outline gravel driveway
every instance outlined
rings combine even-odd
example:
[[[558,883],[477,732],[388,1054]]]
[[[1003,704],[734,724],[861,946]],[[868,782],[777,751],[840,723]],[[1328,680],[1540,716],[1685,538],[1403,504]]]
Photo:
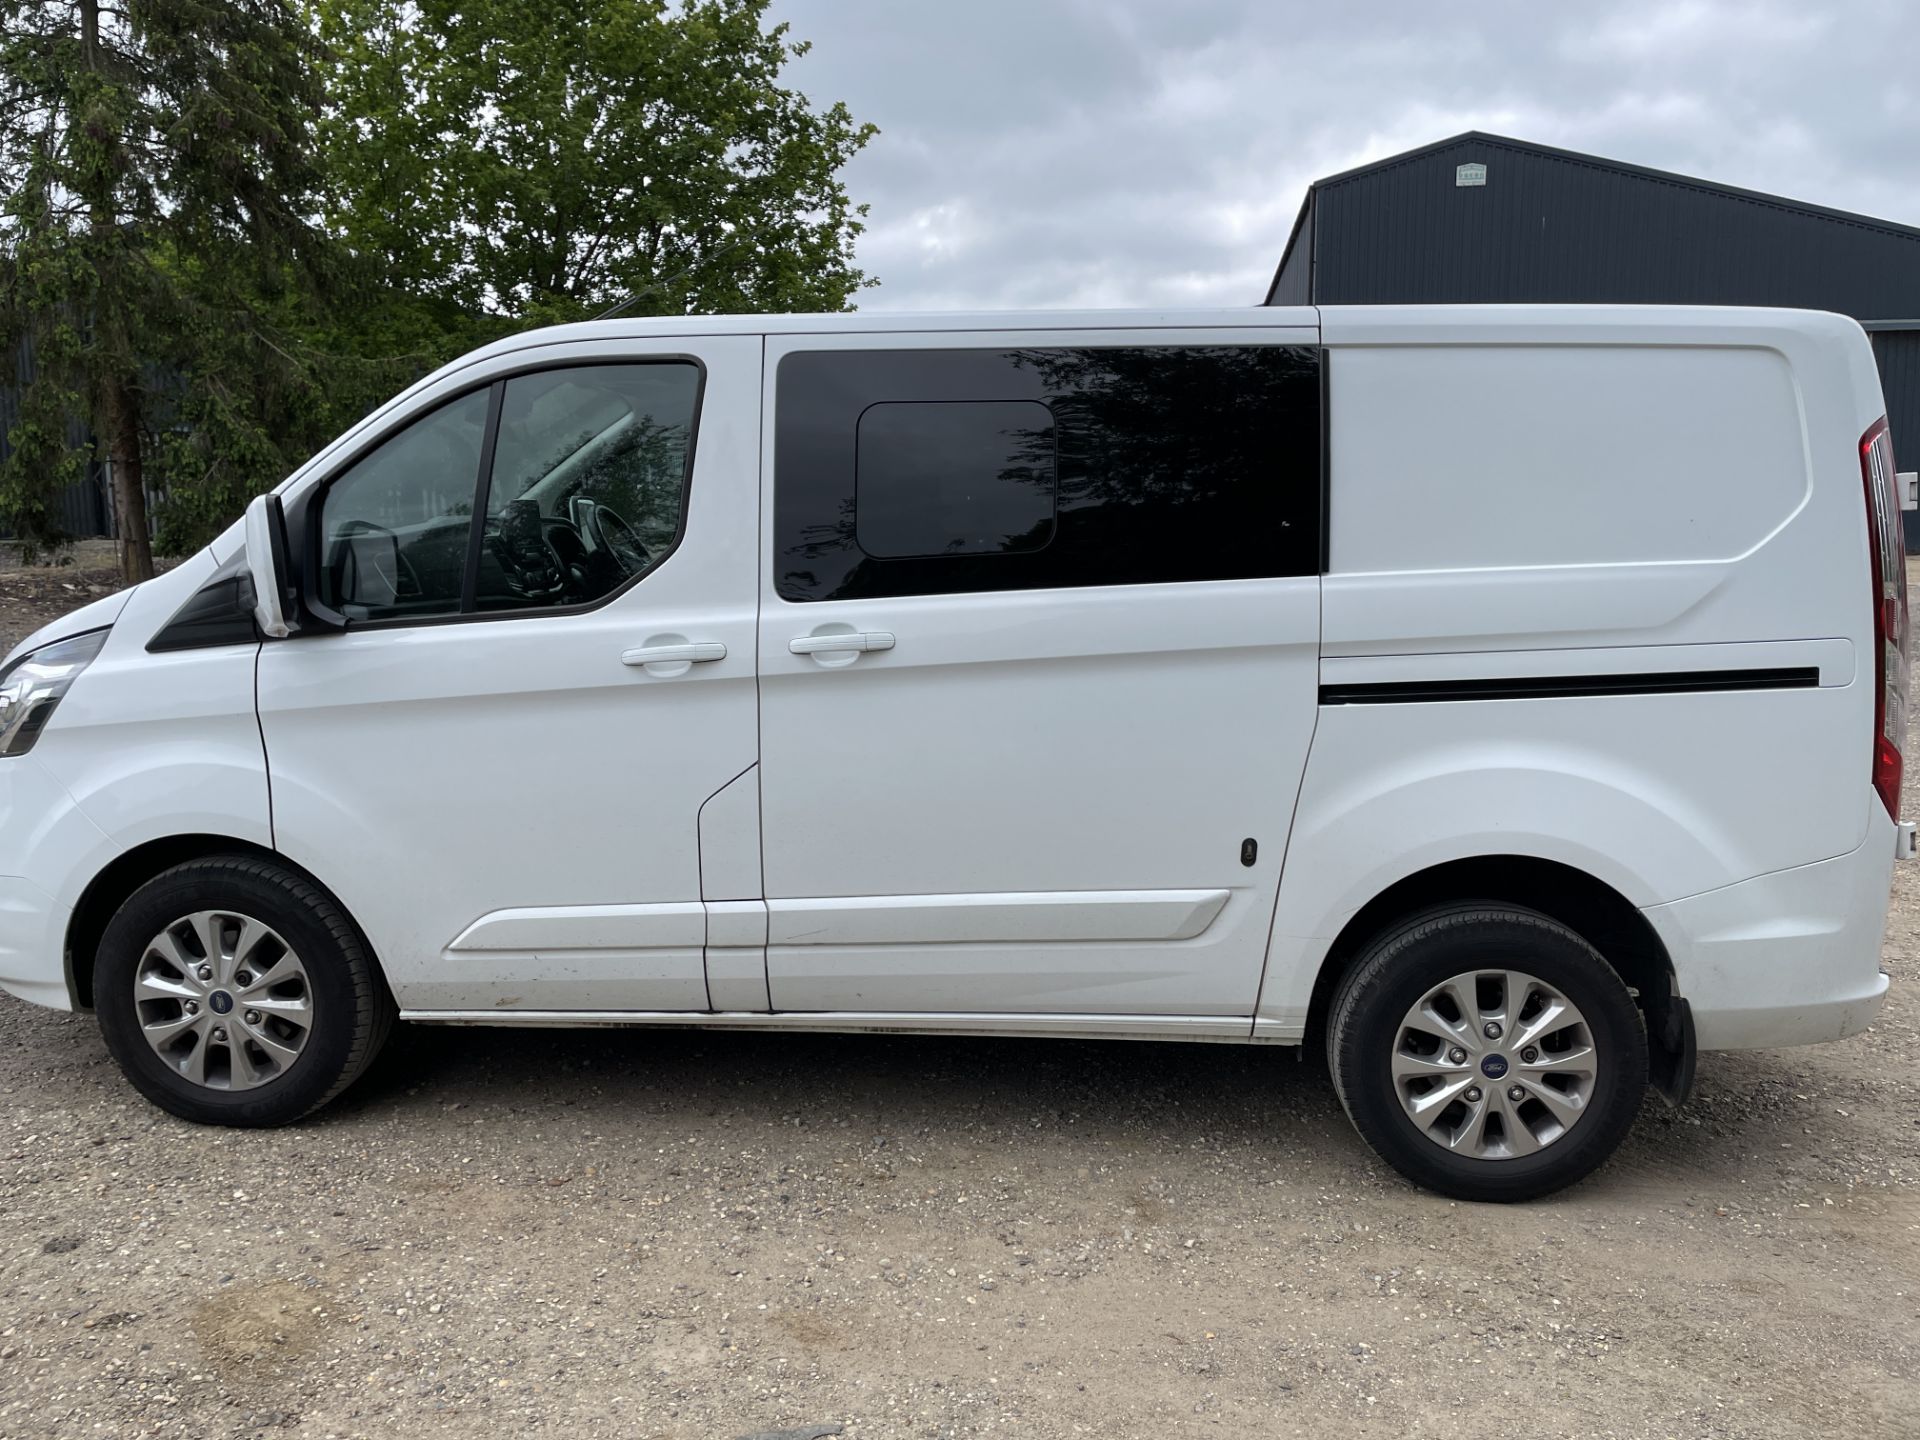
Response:
[[[301,1128],[264,1134],[198,1129],[151,1110],[120,1082],[91,1022],[0,999],[0,1436],[573,1436],[721,1438],[775,1431],[867,1437],[1021,1436],[1911,1437],[1920,1432],[1920,867],[1901,867],[1886,957],[1897,983],[1881,1024],[1839,1046],[1703,1058],[1698,1098],[1678,1115],[1652,1099],[1620,1158],[1571,1193],[1521,1208],[1460,1205],[1409,1189],[1366,1151],[1341,1116],[1318,1058],[1236,1047],[596,1031],[404,1029],[378,1069],[340,1104]],[[31,628],[25,571],[0,572],[0,639]]]

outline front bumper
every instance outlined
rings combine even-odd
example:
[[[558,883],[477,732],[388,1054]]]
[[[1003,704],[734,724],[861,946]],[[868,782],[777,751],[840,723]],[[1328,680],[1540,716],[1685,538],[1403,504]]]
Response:
[[[0,759],[0,989],[32,1002],[63,1010],[72,1008],[65,956],[68,923],[82,884],[108,862],[116,850],[102,831],[83,814],[69,792],[40,764],[37,754]]]
[[[1678,989],[1691,1006],[1699,1050],[1785,1047],[1841,1039],[1864,1030],[1876,1017],[1891,981],[1880,965],[1897,831],[1882,811],[1871,820],[1866,842],[1848,855],[1759,877],[1642,911],[1664,942],[1674,965]]]
[[[0,877],[0,989],[27,1001],[60,1010],[73,1008],[64,963],[65,940],[71,911],[33,883],[17,877]]]

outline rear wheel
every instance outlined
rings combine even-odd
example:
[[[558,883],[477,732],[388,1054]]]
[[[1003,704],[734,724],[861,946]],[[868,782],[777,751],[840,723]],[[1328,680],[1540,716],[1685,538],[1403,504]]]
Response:
[[[315,883],[278,864],[248,857],[218,857],[176,866],[142,887],[116,913],[103,934],[95,970],[96,1011],[109,1049],[135,1087],[162,1108],[191,1121],[238,1126],[270,1126],[296,1120],[334,1097],[363,1072],[383,1044],[395,1017],[392,1002],[356,927]]]
[[[1510,906],[1463,905],[1418,915],[1373,941],[1342,982],[1329,1015],[1329,1063],[1340,1098],[1357,1129],[1380,1156],[1413,1181],[1457,1198],[1505,1202],[1538,1197],[1582,1179],[1614,1152],[1636,1116],[1646,1087],[1647,1049],[1640,1013],[1618,975],[1584,938],[1542,914]]]

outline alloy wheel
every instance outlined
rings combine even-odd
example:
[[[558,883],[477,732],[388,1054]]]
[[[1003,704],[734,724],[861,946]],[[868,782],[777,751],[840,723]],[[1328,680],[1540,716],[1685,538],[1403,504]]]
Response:
[[[313,995],[306,966],[288,943],[268,925],[240,913],[210,910],[187,914],[166,927],[148,943],[135,970],[133,985],[135,1011],[143,1037],[165,1064],[188,1081],[214,1090],[249,1091],[281,1077],[299,1059],[313,1027]]]
[[[1592,1031],[1577,1007],[1560,991],[1531,975],[1509,969],[1460,973],[1431,988],[1406,1013],[1398,1028],[1390,1061],[1393,1087],[1408,1118],[1429,1141],[1451,1152],[1478,1159],[1503,1160],[1528,1156],[1563,1139],[1584,1118],[1600,1070]]]

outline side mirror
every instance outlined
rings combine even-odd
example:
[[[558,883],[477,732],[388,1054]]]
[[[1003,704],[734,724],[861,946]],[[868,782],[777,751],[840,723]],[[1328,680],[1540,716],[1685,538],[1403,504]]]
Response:
[[[247,564],[254,592],[253,617],[263,633],[272,638],[287,638],[297,627],[285,518],[280,496],[266,493],[251,500],[245,513],[245,540]]]

